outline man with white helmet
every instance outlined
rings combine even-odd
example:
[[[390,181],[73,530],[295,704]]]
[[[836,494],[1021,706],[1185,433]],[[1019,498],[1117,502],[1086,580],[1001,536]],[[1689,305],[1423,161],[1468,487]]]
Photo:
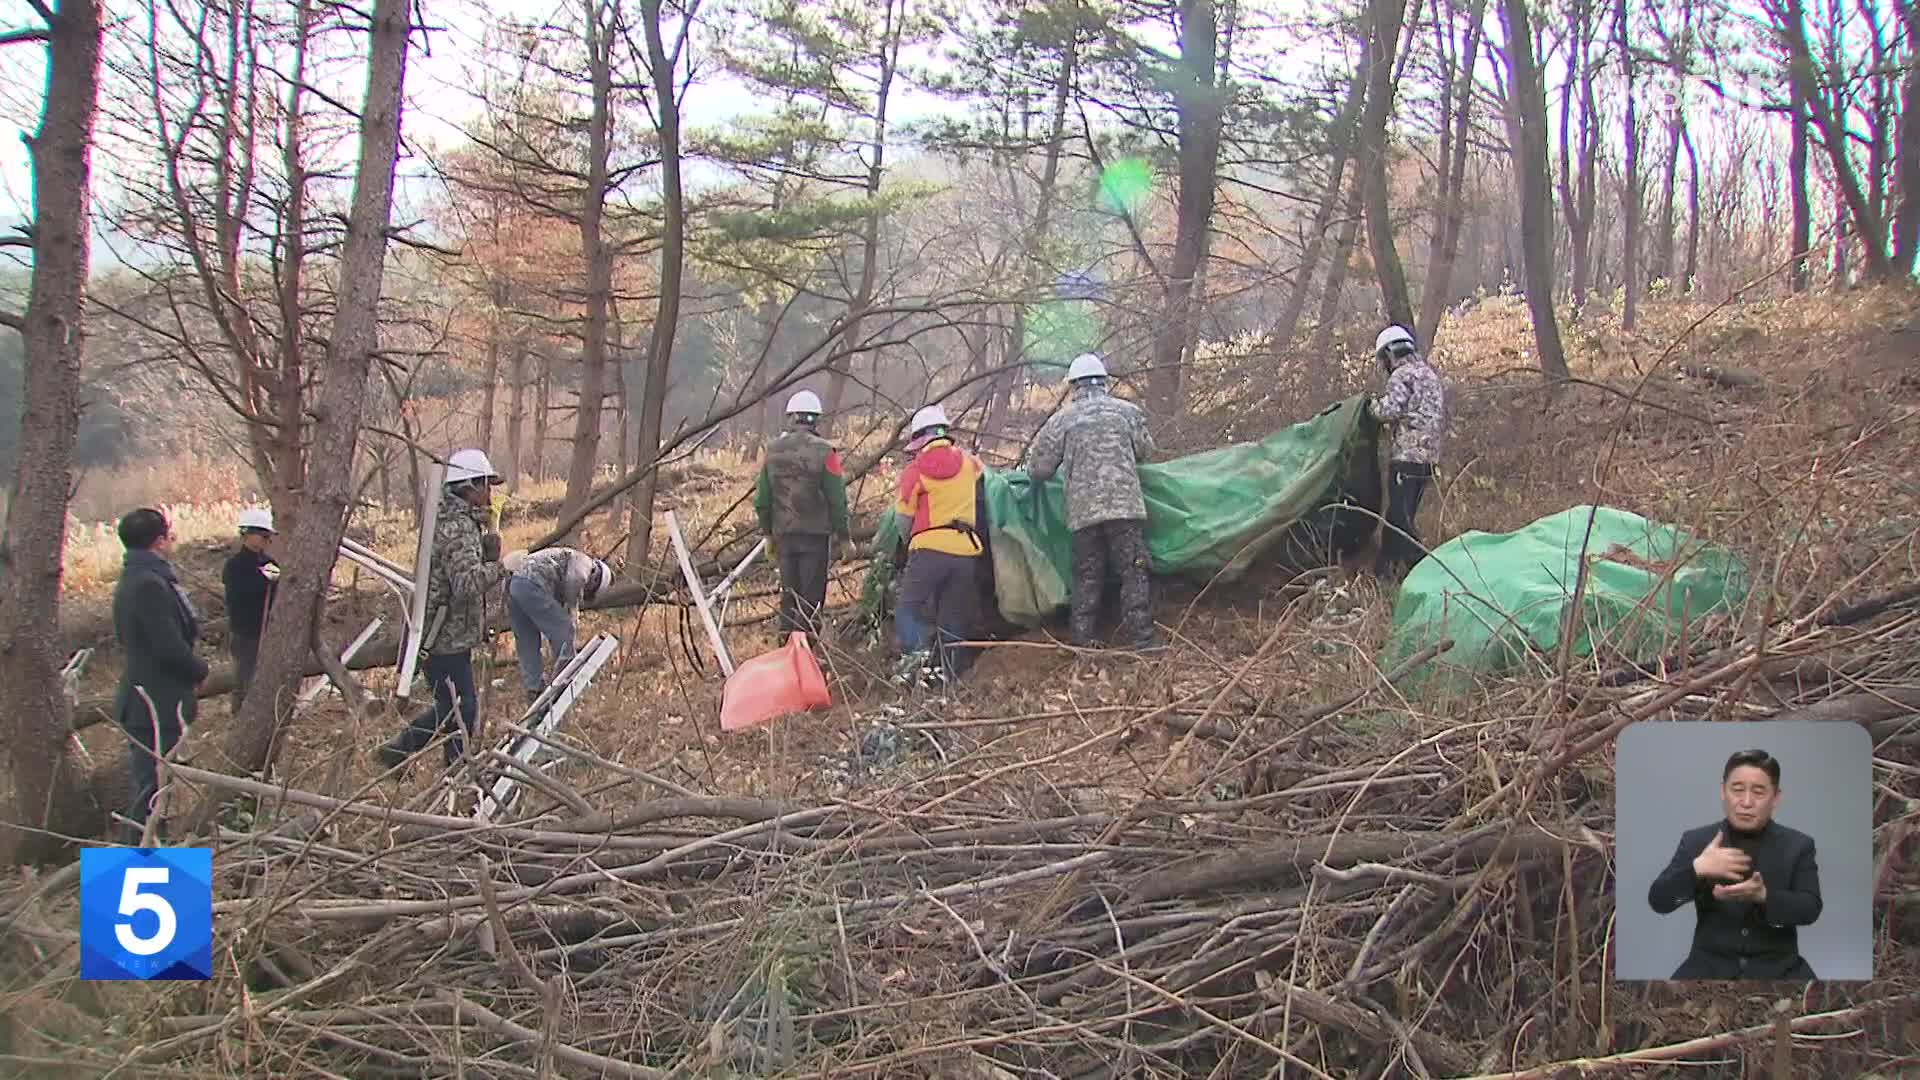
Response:
[[[229,651],[234,661],[236,681],[232,705],[235,715],[239,713],[256,666],[260,639],[263,633],[276,589],[281,567],[266,550],[275,534],[271,511],[260,507],[241,511],[237,523],[241,546],[226,562],[223,573],[224,595],[228,621]]]
[[[836,448],[816,431],[823,406],[814,391],[802,390],[790,396],[785,409],[788,428],[768,445],[766,460],[758,474],[754,505],[760,529],[767,539],[769,554],[778,566],[782,590],[777,628],[782,636],[800,630],[818,637],[818,615],[825,603],[831,540],[837,538],[842,545],[850,544],[850,529],[843,464]]]
[[[902,536],[907,538],[908,558],[900,583],[895,610],[896,637],[902,654],[902,675],[943,684],[964,672],[972,659],[952,644],[970,638],[977,623],[980,561],[986,550],[980,486],[985,471],[980,461],[953,441],[947,414],[939,404],[922,407],[911,419],[906,450],[915,456],[898,481],[894,508]]]
[[[445,730],[450,734],[443,753],[449,766],[460,757],[465,735],[473,732],[477,723],[477,691],[471,653],[487,637],[489,601],[496,598],[508,573],[501,561],[501,538],[488,529],[492,487],[503,482],[482,450],[465,448],[448,458],[442,501],[438,510],[427,589],[427,658],[424,672],[433,690],[434,702],[379,751],[381,764],[395,768]]]
[[[1072,582],[1070,588],[1070,638],[1077,647],[1093,644],[1108,570],[1116,570],[1120,580],[1120,633],[1131,649],[1155,649],[1161,646],[1152,622],[1149,555],[1145,534],[1147,514],[1137,466],[1156,449],[1142,408],[1108,393],[1106,365],[1094,354],[1082,354],[1069,366],[1070,403],[1042,426],[1027,453],[1026,472],[1037,483],[1061,473],[1066,491],[1067,523],[1072,533]]]
[[[507,608],[525,693],[529,706],[546,687],[547,669],[543,668],[542,639],[553,652],[552,672],[559,672],[573,657],[578,612],[582,602],[592,600],[610,583],[611,571],[606,562],[569,547],[550,547],[529,554],[518,552],[505,556],[501,563],[510,572]]]
[[[1384,576],[1396,576],[1424,557],[1425,549],[1414,526],[1422,495],[1443,455],[1448,417],[1447,391],[1443,379],[1417,349],[1413,334],[1397,324],[1382,331],[1376,339],[1376,357],[1389,378],[1385,394],[1371,403],[1372,417],[1393,427],[1385,524],[1376,572]]]

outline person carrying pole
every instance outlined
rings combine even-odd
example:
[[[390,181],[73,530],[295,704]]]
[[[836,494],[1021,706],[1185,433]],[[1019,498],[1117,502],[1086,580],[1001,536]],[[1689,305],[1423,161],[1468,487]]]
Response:
[[[801,389],[786,404],[787,429],[768,445],[766,460],[757,476],[754,506],[761,532],[766,536],[769,555],[777,565],[782,588],[777,628],[782,638],[798,630],[819,639],[819,614],[825,603],[832,540],[851,544],[846,488],[842,461],[836,448],[816,431],[823,406],[815,393]]]
[[[482,450],[465,448],[448,458],[428,573],[425,674],[433,690],[434,702],[377,752],[380,765],[393,769],[431,742],[437,733],[448,732],[443,756],[450,767],[461,756],[465,736],[474,733],[479,716],[472,650],[487,639],[489,599],[497,596],[508,574],[501,561],[501,537],[488,529],[491,487],[503,482]]]
[[[935,404],[921,408],[912,418],[907,451],[915,456],[899,479],[894,509],[902,536],[908,538],[908,556],[895,607],[895,632],[902,657],[898,680],[939,686],[959,677],[972,663],[971,651],[954,648],[954,643],[968,639],[976,628],[979,602],[979,567],[986,549],[980,485],[985,469],[976,457],[954,443],[943,407]]]
[[[271,510],[252,508],[240,512],[237,523],[241,545],[227,561],[223,570],[223,588],[229,628],[228,639],[229,651],[233,659],[236,681],[232,699],[232,712],[238,716],[256,667],[260,642],[280,577],[280,566],[267,551],[275,535]]]
[[[1399,577],[1426,554],[1415,525],[1421,499],[1443,455],[1448,424],[1448,397],[1444,380],[1417,349],[1412,333],[1398,325],[1385,328],[1376,338],[1376,358],[1389,377],[1385,394],[1369,404],[1372,417],[1394,428],[1389,455],[1387,505],[1383,535],[1375,571],[1381,577]]]
[[[1147,512],[1137,467],[1155,451],[1144,409],[1107,392],[1107,370],[1098,355],[1084,354],[1072,361],[1067,375],[1072,394],[1068,406],[1043,424],[1027,454],[1026,472],[1039,484],[1060,473],[1066,490],[1067,525],[1071,531],[1072,572],[1069,627],[1071,643],[1082,648],[1093,645],[1109,568],[1117,571],[1120,581],[1120,632],[1129,648],[1146,652],[1163,648],[1152,621],[1149,547],[1146,540]]]
[[[610,581],[611,571],[605,562],[569,547],[551,547],[531,553],[518,552],[507,555],[501,562],[508,571],[507,608],[527,704],[531,706],[547,686],[548,670],[543,667],[542,639],[553,652],[552,673],[558,674],[573,658],[578,612],[582,602],[593,600]]]

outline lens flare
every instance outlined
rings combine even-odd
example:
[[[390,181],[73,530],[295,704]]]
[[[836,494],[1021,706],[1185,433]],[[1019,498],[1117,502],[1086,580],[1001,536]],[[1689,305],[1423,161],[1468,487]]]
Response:
[[[1153,184],[1152,169],[1145,158],[1129,157],[1111,163],[1102,171],[1099,182],[1100,203],[1108,212],[1132,215],[1142,206],[1151,192]]]

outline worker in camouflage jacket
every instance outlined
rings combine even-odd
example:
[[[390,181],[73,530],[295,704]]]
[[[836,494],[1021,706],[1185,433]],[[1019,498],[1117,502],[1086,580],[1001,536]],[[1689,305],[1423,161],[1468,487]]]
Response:
[[[1155,649],[1161,646],[1152,622],[1149,554],[1145,535],[1147,512],[1137,466],[1155,452],[1143,409],[1108,393],[1105,363],[1091,353],[1074,360],[1067,373],[1072,395],[1068,406],[1045,422],[1028,452],[1026,470],[1031,479],[1042,483],[1060,472],[1065,488],[1072,557],[1070,636],[1076,646],[1093,644],[1109,568],[1120,577],[1120,631],[1129,648]]]
[[[1385,394],[1371,402],[1372,417],[1392,427],[1387,506],[1384,531],[1375,572],[1383,576],[1399,576],[1426,555],[1415,526],[1419,504],[1443,456],[1448,424],[1448,393],[1443,379],[1418,350],[1413,335],[1401,326],[1390,326],[1376,338],[1376,358],[1389,375]]]
[[[531,553],[513,552],[501,560],[510,575],[507,591],[507,612],[514,637],[525,696],[529,707],[547,687],[549,669],[543,664],[543,639],[553,654],[550,672],[557,674],[573,659],[579,606],[595,598],[612,579],[607,563],[570,547],[551,547]]]
[[[800,630],[817,639],[819,614],[825,603],[832,539],[844,546],[851,544],[846,488],[841,458],[834,446],[816,432],[823,405],[816,394],[804,389],[792,395],[785,408],[789,428],[768,445],[767,458],[756,480],[755,508],[760,529],[767,539],[770,556],[777,565],[782,586],[777,629],[782,636]]]
[[[490,608],[496,610],[508,572],[502,563],[501,537],[490,530],[490,488],[502,482],[481,450],[459,450],[448,461],[442,501],[438,509],[428,580],[425,637],[425,674],[433,690],[434,702],[379,751],[380,764],[392,769],[429,744],[440,731],[449,733],[443,753],[449,766],[460,758],[465,737],[476,730],[479,704],[471,651],[488,639]]]

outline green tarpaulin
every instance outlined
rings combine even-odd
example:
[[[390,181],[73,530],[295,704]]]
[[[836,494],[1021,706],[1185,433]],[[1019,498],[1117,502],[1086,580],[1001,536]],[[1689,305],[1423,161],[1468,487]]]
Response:
[[[1507,534],[1469,531],[1444,543],[1414,567],[1400,588],[1380,665],[1384,670],[1443,637],[1454,641],[1452,649],[1405,680],[1401,687],[1418,693],[1463,684],[1477,676],[1513,671],[1531,655],[1552,655],[1559,648],[1566,609],[1574,595],[1583,543],[1589,570],[1572,650],[1575,657],[1588,658],[1598,649],[1625,659],[1642,662],[1674,649],[1688,623],[1731,610],[1744,599],[1748,586],[1742,562],[1725,549],[1703,543],[1680,530],[1619,509],[1576,506]]]
[[[1257,443],[1233,445],[1141,467],[1140,474],[1149,515],[1147,537],[1155,574],[1203,581],[1232,581],[1262,562],[1321,562],[1364,543],[1380,502],[1376,447],[1377,425],[1365,413],[1363,396],[1334,404],[1307,422],[1281,429]],[[995,598],[1001,618],[1021,626],[1036,625],[1067,607],[1070,572],[1070,535],[1065,522],[1065,493],[1059,477],[1038,486],[1022,471],[989,471],[984,482],[990,525],[989,541]],[[874,619],[884,612],[892,570],[886,559],[877,559],[863,591],[863,614]],[[880,522],[876,551],[894,551],[900,537],[890,514]]]

